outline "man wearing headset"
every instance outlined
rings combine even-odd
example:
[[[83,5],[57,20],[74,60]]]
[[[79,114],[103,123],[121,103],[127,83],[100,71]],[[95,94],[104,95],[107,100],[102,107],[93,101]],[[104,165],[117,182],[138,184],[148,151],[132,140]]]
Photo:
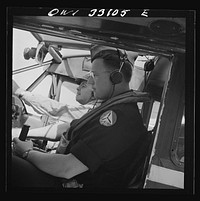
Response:
[[[81,109],[89,109],[90,106],[85,107],[81,106],[81,107],[64,103],[59,102],[55,100],[48,98],[38,94],[35,94],[29,91],[27,91],[21,88],[16,84],[14,80],[13,81],[13,94],[19,97],[29,106],[35,111],[39,114],[46,116],[48,120],[48,122],[46,122],[46,126],[52,122],[59,121],[68,122],[73,118],[79,118],[86,112]],[[90,85],[85,84],[87,81],[89,74],[85,74],[82,78],[76,78],[76,83],[80,86],[77,88],[76,101],[82,105],[84,105],[90,102],[91,100],[91,96],[92,90]],[[81,93],[80,92],[80,88],[88,88],[83,90],[85,92]],[[79,87],[82,86],[84,87]]]
[[[70,122],[74,119],[73,116],[75,108],[70,106],[51,99],[49,98],[43,97],[24,90],[20,88],[17,88],[19,89],[15,90],[14,94],[21,97],[25,102],[31,106],[37,111],[44,111],[46,114],[54,117],[55,121],[51,120],[53,121],[47,125],[43,127],[35,128],[29,130],[27,137],[28,138],[47,140],[54,141],[59,141],[62,134],[70,126]],[[82,105],[89,104],[87,103],[92,103],[94,100],[92,85],[87,83],[87,80],[89,75],[88,74],[82,78],[78,78],[77,77],[76,82],[79,86],[77,87],[76,100],[78,102]],[[21,128],[16,128],[12,129],[12,138],[17,137],[19,137],[20,131],[21,133]],[[64,119],[65,115],[71,117],[69,118]],[[16,89],[16,85],[14,82],[14,88]],[[63,120],[59,121],[61,116]],[[52,148],[52,142],[51,144],[50,142],[51,146]]]
[[[92,84],[95,98],[102,101],[101,105],[84,115],[79,119],[72,121],[71,125],[66,134],[66,140],[67,144],[63,153],[51,154],[41,153],[33,150],[32,142],[28,141],[24,142],[19,140],[18,138],[14,138],[14,146],[13,150],[14,154],[19,156],[13,156],[12,171],[12,183],[13,187],[19,186],[40,187],[54,187],[61,188],[65,187],[102,188],[127,188],[133,177],[137,176],[137,171],[140,170],[146,155],[146,150],[148,145],[147,136],[147,131],[143,123],[137,106],[137,102],[140,98],[134,91],[129,89],[129,84],[132,74],[132,67],[126,56],[120,50],[102,50],[94,55],[91,49],[92,61],[92,67],[91,76],[87,82]],[[23,171],[24,179],[19,178]]]

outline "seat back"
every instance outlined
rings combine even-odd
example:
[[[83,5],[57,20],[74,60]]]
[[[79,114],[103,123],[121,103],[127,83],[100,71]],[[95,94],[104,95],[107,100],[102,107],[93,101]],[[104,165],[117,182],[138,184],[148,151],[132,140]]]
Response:
[[[138,158],[136,162],[135,160],[131,167],[133,170],[133,174],[135,175],[131,179],[128,185],[128,188],[136,188],[138,189],[143,188],[144,183],[148,167],[148,165],[151,153],[152,143],[153,145],[153,140],[152,131],[148,131],[147,134],[146,142],[141,145],[138,151],[138,153],[139,153],[143,152],[144,154],[140,155],[142,156]],[[135,164],[139,163],[138,164],[138,165]]]

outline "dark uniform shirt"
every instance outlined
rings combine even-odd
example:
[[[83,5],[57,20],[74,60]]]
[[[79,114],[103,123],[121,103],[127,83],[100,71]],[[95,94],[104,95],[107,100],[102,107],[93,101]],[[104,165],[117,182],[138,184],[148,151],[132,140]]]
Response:
[[[74,133],[71,137],[71,140],[67,148],[66,153],[71,153],[85,165],[89,168],[89,170],[75,177],[78,182],[83,184],[83,187],[127,187],[130,180],[135,173],[134,172],[144,155],[144,150],[139,149],[146,140],[146,128],[143,124],[141,116],[138,108],[137,103],[132,102],[130,103],[120,103],[100,112],[100,113]],[[73,129],[73,121],[71,126]]]

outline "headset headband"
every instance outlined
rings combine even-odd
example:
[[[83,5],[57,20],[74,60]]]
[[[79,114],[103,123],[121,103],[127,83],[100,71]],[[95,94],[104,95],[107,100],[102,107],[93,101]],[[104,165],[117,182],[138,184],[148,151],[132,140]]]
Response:
[[[127,61],[132,65],[133,65],[129,60],[125,51],[124,54],[118,49],[116,50],[106,49],[108,50],[102,50],[94,55],[91,59],[91,61],[92,63],[95,59],[100,58],[105,58],[112,55],[117,55],[120,61],[120,65],[120,69],[123,65],[121,65],[122,64]]]

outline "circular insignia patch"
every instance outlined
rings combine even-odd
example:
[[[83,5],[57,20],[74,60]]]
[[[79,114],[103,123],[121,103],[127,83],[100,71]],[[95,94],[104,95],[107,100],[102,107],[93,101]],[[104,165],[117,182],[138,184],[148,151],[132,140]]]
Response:
[[[101,125],[106,126],[111,126],[115,124],[117,120],[117,116],[115,112],[111,110],[107,110],[109,111],[104,112],[101,116],[99,121]]]

